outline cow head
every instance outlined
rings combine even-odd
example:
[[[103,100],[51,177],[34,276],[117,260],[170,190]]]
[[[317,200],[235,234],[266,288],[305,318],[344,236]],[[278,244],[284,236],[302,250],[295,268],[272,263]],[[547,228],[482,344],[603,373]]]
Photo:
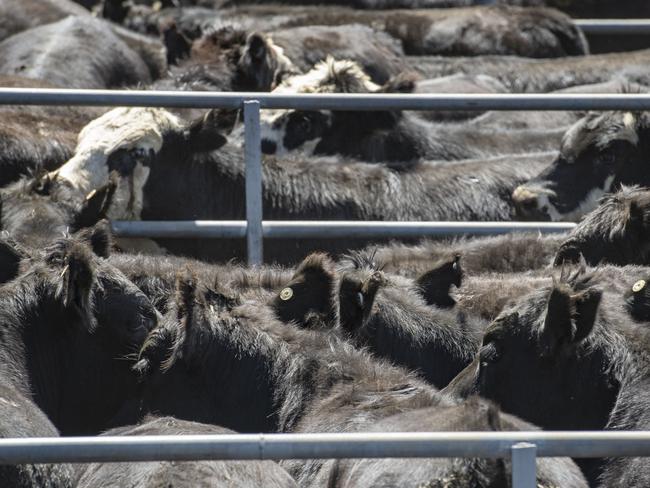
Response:
[[[578,263],[582,256],[588,264],[593,265],[604,262],[620,265],[633,264],[647,264],[650,258],[650,190],[636,186],[630,187],[622,186],[618,192],[604,197],[597,208],[588,214],[570,233],[557,252],[554,262],[555,267],[567,263]]]
[[[536,291],[503,313],[486,329],[477,358],[444,389],[448,393],[463,395],[478,393],[499,403],[504,410],[522,417],[546,429],[568,430],[581,429],[599,429],[604,427],[618,391],[618,384],[608,364],[612,352],[607,345],[608,321],[599,311],[602,293],[594,281],[596,276],[579,270],[571,274],[565,273],[553,286]]]
[[[387,130],[394,125],[398,114],[393,112],[344,112],[324,110],[266,110],[261,113],[262,151],[267,154],[282,154],[295,150],[318,154],[332,154],[338,151],[352,155],[358,153],[359,133],[364,135],[381,130]],[[414,87],[406,82],[389,81],[385,87],[374,84],[358,64],[352,61],[329,58],[319,63],[308,73],[287,78],[272,92],[276,94],[317,93],[375,93],[383,91],[408,91],[407,86]],[[346,132],[345,137],[341,139],[341,132]],[[347,140],[347,146],[342,145]]]
[[[54,174],[42,173],[33,177],[26,177],[0,190],[0,201],[1,225],[3,230],[23,245],[34,248],[42,248],[57,238],[80,229],[92,226],[108,216],[108,210],[112,203],[118,182],[118,176],[112,173],[107,183],[85,194],[71,185],[68,181],[59,178]]]
[[[337,277],[334,262],[323,253],[314,253],[308,257],[300,264],[289,282],[285,284],[272,300],[270,304],[275,311],[279,319],[285,322],[292,322],[303,328],[328,327],[333,327],[336,321],[337,303],[336,289]]]
[[[564,136],[557,159],[537,177],[515,189],[512,195],[517,214],[520,218],[534,220],[570,221],[576,220],[595,208],[600,197],[623,184],[645,184],[647,171],[648,145],[645,132],[649,126],[647,115],[628,112],[608,112],[603,114],[590,113],[571,127]]]
[[[456,302],[450,295],[450,289],[452,285],[459,289],[461,285],[463,273],[460,264],[460,255],[456,254],[449,258],[441,260],[437,263],[428,271],[424,273],[416,279],[416,283],[421,290],[427,304],[437,306],[441,308],[450,308],[454,306]]]
[[[259,32],[249,33],[231,26],[226,26],[207,33],[193,42],[187,67],[189,70],[185,76],[193,77],[193,71],[206,72],[208,80],[211,76],[221,77],[225,75],[231,77],[230,85],[233,90],[240,91],[270,91],[287,75],[300,72],[285,54],[282,48],[274,44],[271,38]]]

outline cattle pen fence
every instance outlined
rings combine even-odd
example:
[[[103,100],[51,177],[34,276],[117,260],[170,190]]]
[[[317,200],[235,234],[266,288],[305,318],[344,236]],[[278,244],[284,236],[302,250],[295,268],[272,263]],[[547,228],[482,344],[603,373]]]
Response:
[[[158,237],[247,238],[249,264],[262,263],[264,238],[309,237],[328,238],[351,237],[416,237],[464,233],[491,234],[518,231],[558,232],[571,229],[575,224],[543,222],[426,222],[262,221],[262,182],[260,136],[260,109],[408,110],[650,110],[650,95],[644,94],[501,94],[487,95],[465,94],[426,95],[382,94],[355,94],[281,95],[262,93],[160,92],[60,89],[34,89],[0,88],[0,105],[65,105],[243,109],[245,127],[246,221],[113,221],[112,226],[117,235],[128,237]],[[0,439],[0,464],[118,462],[166,460],[213,460],[343,458],[405,458],[468,457],[504,458],[512,460],[512,487],[517,488],[536,488],[536,457],[650,457],[650,432],[534,432],[351,433],[347,434],[242,434],[238,435],[46,438]],[[588,33],[650,34],[649,20],[584,20],[576,22]]]

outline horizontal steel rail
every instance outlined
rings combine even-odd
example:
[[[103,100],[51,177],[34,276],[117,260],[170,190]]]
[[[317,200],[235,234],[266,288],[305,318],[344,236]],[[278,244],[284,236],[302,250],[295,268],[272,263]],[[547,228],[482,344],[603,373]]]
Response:
[[[650,431],[630,432],[551,432],[537,431],[532,432],[454,432],[308,434],[244,434],[222,435],[90,437],[0,439],[0,464],[72,462],[76,463],[168,460],[255,460],[361,458],[445,458],[454,457],[509,458],[514,445],[527,442],[536,446],[536,455],[542,457],[650,457]]]
[[[383,221],[262,221],[262,234],[264,238],[380,238],[438,236],[453,235],[461,233],[476,235],[490,235],[514,232],[529,232],[552,233],[570,231],[577,224],[566,222],[406,222]],[[112,221],[112,229],[115,234],[122,237],[173,238],[246,238],[247,221],[205,221]]]
[[[380,110],[578,110],[650,110],[650,94],[450,94],[428,95],[416,94],[283,94],[234,92],[230,93],[212,92],[109,90],[0,88],[0,105],[59,105],[167,107],[186,108],[215,108],[240,109],[245,101],[258,100],[262,109],[349,110],[369,111]]]
[[[581,28],[585,34],[592,34],[603,35],[607,34],[628,35],[646,35],[650,34],[650,19],[574,19],[574,23]]]

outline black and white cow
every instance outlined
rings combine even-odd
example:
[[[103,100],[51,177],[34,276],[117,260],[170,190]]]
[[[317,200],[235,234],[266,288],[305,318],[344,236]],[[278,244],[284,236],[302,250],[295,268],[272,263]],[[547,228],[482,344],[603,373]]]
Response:
[[[647,113],[618,112],[588,113],[569,129],[563,138],[558,157],[552,164],[533,179],[515,189],[513,197],[519,218],[540,220],[565,221],[576,220],[595,208],[603,195],[616,190],[623,184],[650,185],[647,169],[647,162],[650,155],[650,121]]]
[[[359,111],[299,110],[267,110],[262,113],[262,151],[267,154],[284,154],[291,151],[302,151],[307,154],[322,155],[340,154],[366,161],[410,161],[420,159],[456,160],[526,152],[534,152],[554,149],[561,138],[562,131],[515,131],[507,132],[430,123],[408,112],[394,111],[375,111],[371,113]],[[330,58],[314,67],[310,72],[285,79],[273,92],[279,94],[308,93],[356,93],[411,92],[413,85],[411,79],[397,78],[382,86],[374,84],[357,64],[347,60],[339,61]]]

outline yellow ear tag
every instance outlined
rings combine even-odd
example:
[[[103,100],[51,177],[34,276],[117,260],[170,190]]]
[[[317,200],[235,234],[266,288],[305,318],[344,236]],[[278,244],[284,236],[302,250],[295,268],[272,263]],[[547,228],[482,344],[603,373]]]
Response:
[[[287,288],[282,289],[279,296],[281,300],[286,301],[292,298],[293,294],[293,289],[289,287],[285,287]]]
[[[639,280],[633,285],[632,290],[635,294],[636,293],[644,289],[646,285],[646,281],[644,280]]]

